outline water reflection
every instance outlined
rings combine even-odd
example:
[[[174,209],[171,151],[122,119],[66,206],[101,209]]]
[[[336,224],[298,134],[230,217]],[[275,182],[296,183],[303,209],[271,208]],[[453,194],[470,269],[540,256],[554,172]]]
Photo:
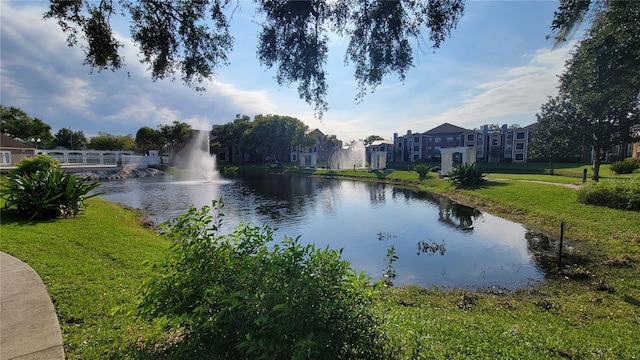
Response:
[[[475,219],[480,218],[482,214],[479,210],[450,201],[442,198],[439,202],[439,221],[446,225],[461,231],[464,232],[472,232],[474,228],[473,225]]]
[[[104,199],[147,210],[153,220],[160,222],[184,213],[191,204],[197,207],[211,204],[211,200],[222,197],[225,203],[222,232],[229,232],[243,221],[276,227],[275,240],[280,241],[284,235],[293,236],[302,235],[301,241],[343,250],[343,257],[351,262],[355,269],[364,271],[376,281],[387,275],[388,249],[393,246],[393,281],[397,286],[406,284],[471,287],[496,286],[515,288],[544,277],[538,266],[525,238],[526,230],[520,225],[449,201],[443,198],[383,184],[290,176],[254,176],[240,179],[227,179],[211,182],[177,182],[170,178],[134,179],[118,182],[105,182],[100,190],[105,192]]]
[[[444,241],[441,243],[437,243],[432,240],[426,241],[428,240],[422,240],[417,243],[418,250],[417,255],[423,254],[427,254],[429,256],[433,255],[437,253],[442,256],[446,253],[446,245]]]

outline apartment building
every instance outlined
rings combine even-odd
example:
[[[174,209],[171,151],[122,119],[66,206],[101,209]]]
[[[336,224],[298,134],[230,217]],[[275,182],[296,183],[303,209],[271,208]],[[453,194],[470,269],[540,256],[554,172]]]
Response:
[[[513,127],[509,128],[506,124],[501,127],[491,127],[485,124],[479,129],[470,130],[448,123],[444,123],[424,133],[413,133],[408,130],[406,135],[400,136],[394,134],[394,162],[413,162],[421,160],[432,162],[440,161],[440,149],[456,147],[474,147],[476,151],[476,161],[481,162],[487,162],[494,163],[507,161],[524,162],[528,159],[528,149],[531,138],[531,127]],[[460,161],[462,154],[456,153],[453,157],[454,162]]]

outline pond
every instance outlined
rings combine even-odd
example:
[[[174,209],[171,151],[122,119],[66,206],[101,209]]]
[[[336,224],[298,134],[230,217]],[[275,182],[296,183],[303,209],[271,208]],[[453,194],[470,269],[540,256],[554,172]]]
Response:
[[[191,206],[211,205],[211,200],[222,198],[225,202],[223,232],[229,232],[244,220],[258,225],[267,224],[277,229],[275,240],[280,241],[284,235],[295,237],[299,235],[301,243],[313,243],[320,247],[343,248],[342,258],[350,261],[356,270],[363,270],[376,281],[386,274],[394,274],[393,285],[409,285],[476,288],[493,286],[511,289],[529,285],[544,278],[544,273],[536,262],[527,239],[527,230],[522,225],[431,195],[384,184],[332,179],[272,175],[205,181],[178,181],[171,177],[134,179],[106,182],[99,188],[106,200],[145,210],[153,221],[161,222],[183,213]],[[390,268],[386,257],[389,253],[398,257]]]

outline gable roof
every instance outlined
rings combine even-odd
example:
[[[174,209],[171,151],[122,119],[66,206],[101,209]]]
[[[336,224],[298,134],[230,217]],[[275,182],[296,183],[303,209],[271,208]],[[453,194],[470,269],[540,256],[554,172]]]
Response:
[[[33,148],[33,147],[26,144],[5,134],[0,134],[0,147],[7,148],[12,148],[29,149]]]
[[[424,133],[426,135],[433,135],[449,133],[462,133],[468,131],[467,129],[448,123],[444,123]]]
[[[324,136],[324,133],[318,129],[317,128],[312,130],[308,133],[314,133],[316,137],[320,137]]]
[[[379,146],[384,144],[389,145],[394,145],[393,141],[383,140],[377,140],[373,142],[368,146]]]

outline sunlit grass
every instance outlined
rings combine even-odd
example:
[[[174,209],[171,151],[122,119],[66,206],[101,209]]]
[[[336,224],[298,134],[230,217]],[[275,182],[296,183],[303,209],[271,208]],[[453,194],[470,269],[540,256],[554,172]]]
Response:
[[[141,287],[148,274],[143,262],[163,258],[169,243],[153,231],[140,226],[137,213],[99,199],[89,199],[86,213],[77,217],[52,221],[32,222],[16,219],[6,212],[2,213],[2,224],[0,249],[26,262],[41,276],[55,305],[62,331],[66,355],[71,359],[90,359],[131,357],[138,343],[158,335],[155,327],[140,320],[133,314]]]

